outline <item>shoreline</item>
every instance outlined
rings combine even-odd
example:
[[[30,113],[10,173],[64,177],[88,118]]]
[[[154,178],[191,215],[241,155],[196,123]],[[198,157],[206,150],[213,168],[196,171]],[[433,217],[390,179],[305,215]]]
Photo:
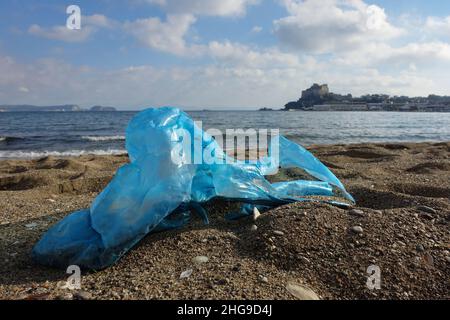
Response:
[[[8,152],[12,153],[23,154],[24,156],[18,157],[4,157],[0,156],[0,162],[5,161],[28,161],[37,160],[41,158],[49,157],[65,159],[75,158],[87,156],[103,157],[116,156],[128,156],[128,153],[126,149],[113,149],[109,149],[87,150],[77,149],[62,151],[52,151],[30,150],[0,150],[0,154],[3,152]],[[450,142],[445,140],[434,140],[412,141],[403,141],[399,140],[387,141],[379,141],[344,143],[338,143],[334,144],[326,143],[321,143],[303,144],[293,139],[296,143],[300,143],[305,148],[309,149],[338,146],[345,147],[355,147],[367,145],[410,145],[433,144],[445,143]],[[30,154],[30,156],[25,156],[26,154]]]
[[[149,235],[113,267],[101,271],[82,273],[82,290],[87,298],[104,299],[296,299],[285,287],[292,283],[310,288],[322,299],[450,299],[448,290],[450,275],[450,185],[450,142],[431,142],[399,143],[372,143],[311,145],[306,147],[333,171],[357,200],[356,211],[340,209],[329,205],[313,203],[297,203],[280,207],[263,214],[256,223],[249,219],[226,221],[223,216],[236,208],[236,204],[215,200],[207,205],[211,224],[206,226],[195,217],[189,225],[183,229]],[[78,293],[62,288],[67,276],[64,270],[51,269],[33,264],[29,255],[32,246],[49,227],[73,211],[87,207],[110,180],[117,169],[128,161],[125,155],[96,156],[84,155],[77,157],[47,157],[30,160],[0,160],[0,202],[2,206],[0,223],[0,299],[75,299]],[[366,287],[367,268],[372,265],[380,266],[382,276],[382,290],[371,290]],[[284,170],[270,180],[298,179],[302,174],[292,170]],[[196,264],[191,260],[198,256],[208,256],[208,263]],[[193,269],[192,276],[180,280],[180,273]],[[361,233],[351,231],[357,226],[363,228]],[[252,231],[253,223],[258,228]]]

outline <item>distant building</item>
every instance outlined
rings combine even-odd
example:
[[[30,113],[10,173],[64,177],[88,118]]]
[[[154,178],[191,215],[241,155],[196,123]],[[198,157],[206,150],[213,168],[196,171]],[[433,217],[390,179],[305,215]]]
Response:
[[[408,112],[406,111],[411,111],[411,106],[407,104],[399,107],[399,111]]]
[[[324,104],[322,105],[314,105],[312,108],[313,111],[368,111],[368,106],[365,104]]]
[[[383,103],[368,103],[367,105],[367,109],[370,111],[383,111],[384,109],[385,104]]]

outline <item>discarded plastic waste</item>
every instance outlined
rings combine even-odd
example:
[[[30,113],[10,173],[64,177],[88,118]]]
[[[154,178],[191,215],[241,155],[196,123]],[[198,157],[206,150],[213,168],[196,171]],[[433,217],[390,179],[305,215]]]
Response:
[[[279,138],[279,166],[283,168],[299,167],[320,181],[296,181],[269,183],[264,176],[273,172],[274,160],[270,152],[263,161],[239,161],[229,164],[207,164],[173,163],[171,156],[180,141],[180,129],[192,134],[192,151],[195,156],[202,156],[205,149],[214,150],[211,154],[217,159],[229,158],[215,140],[197,128],[193,120],[185,113],[179,109],[166,107],[158,109],[148,109],[139,113],[131,120],[126,131],[126,146],[129,154],[130,162],[119,169],[114,178],[94,201],[89,209],[74,212],[51,228],[34,247],[32,255],[36,262],[51,266],[65,267],[75,265],[90,269],[101,269],[109,266],[117,261],[132,247],[150,232],[182,227],[188,222],[191,212],[199,214],[207,224],[207,214],[200,204],[215,198],[220,198],[245,203],[240,214],[233,216],[252,215],[255,207],[262,211],[284,204],[299,201],[318,201],[303,197],[310,195],[341,196],[353,202],[353,198],[348,194],[340,181],[323,164],[304,148],[281,136]],[[201,149],[194,148],[194,143],[201,142]]]

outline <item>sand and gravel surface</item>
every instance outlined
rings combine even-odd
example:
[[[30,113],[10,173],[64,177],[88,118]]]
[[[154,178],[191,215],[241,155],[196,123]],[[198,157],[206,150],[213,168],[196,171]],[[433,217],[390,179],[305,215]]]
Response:
[[[76,158],[45,158],[33,160],[0,160],[0,299],[284,299],[318,298],[323,299],[450,299],[450,143],[421,143],[417,144],[374,144],[311,146],[310,150],[338,176],[358,202],[351,210],[318,203],[299,203],[287,205],[264,213],[255,222],[251,217],[235,221],[226,221],[223,215],[236,209],[237,204],[215,201],[206,205],[210,215],[210,225],[204,225],[197,217],[184,229],[149,235],[115,265],[107,270],[82,272],[81,290],[64,289],[68,275],[64,271],[36,265],[29,257],[34,244],[49,227],[74,210],[86,208],[112,177],[117,168],[127,162],[127,156],[84,156]],[[367,286],[369,266],[380,272],[380,289],[371,290]],[[295,170],[285,170],[271,180],[296,179],[303,174]]]

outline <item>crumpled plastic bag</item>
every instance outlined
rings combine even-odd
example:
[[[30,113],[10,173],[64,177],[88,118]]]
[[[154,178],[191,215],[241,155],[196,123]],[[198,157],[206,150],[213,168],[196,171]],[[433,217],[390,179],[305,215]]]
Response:
[[[32,255],[33,259],[40,264],[65,268],[70,265],[76,265],[89,269],[103,269],[115,263],[131,248],[150,232],[182,227],[188,222],[192,212],[199,214],[207,224],[208,220],[206,211],[200,205],[214,198],[220,198],[244,203],[240,215],[251,214],[255,205],[263,210],[298,201],[314,201],[304,197],[309,195],[340,196],[352,202],[354,201],[334,174],[309,152],[302,147],[281,136],[279,138],[279,151],[277,163],[273,154],[266,155],[263,160],[225,162],[228,164],[192,164],[186,161],[179,163],[173,162],[173,152],[180,151],[179,145],[183,142],[180,133],[183,129],[192,135],[191,148],[192,156],[202,156],[207,147],[213,160],[230,159],[213,138],[200,130],[189,116],[179,109],[166,107],[158,109],[148,109],[137,114],[128,125],[126,132],[126,147],[131,161],[119,169],[113,179],[94,201],[89,209],[74,212],[52,227],[33,248]],[[275,172],[278,167],[286,168],[299,167],[320,181],[290,181],[271,184],[264,176]],[[200,148],[195,148],[195,143],[200,144]],[[180,158],[185,160],[181,151]]]

